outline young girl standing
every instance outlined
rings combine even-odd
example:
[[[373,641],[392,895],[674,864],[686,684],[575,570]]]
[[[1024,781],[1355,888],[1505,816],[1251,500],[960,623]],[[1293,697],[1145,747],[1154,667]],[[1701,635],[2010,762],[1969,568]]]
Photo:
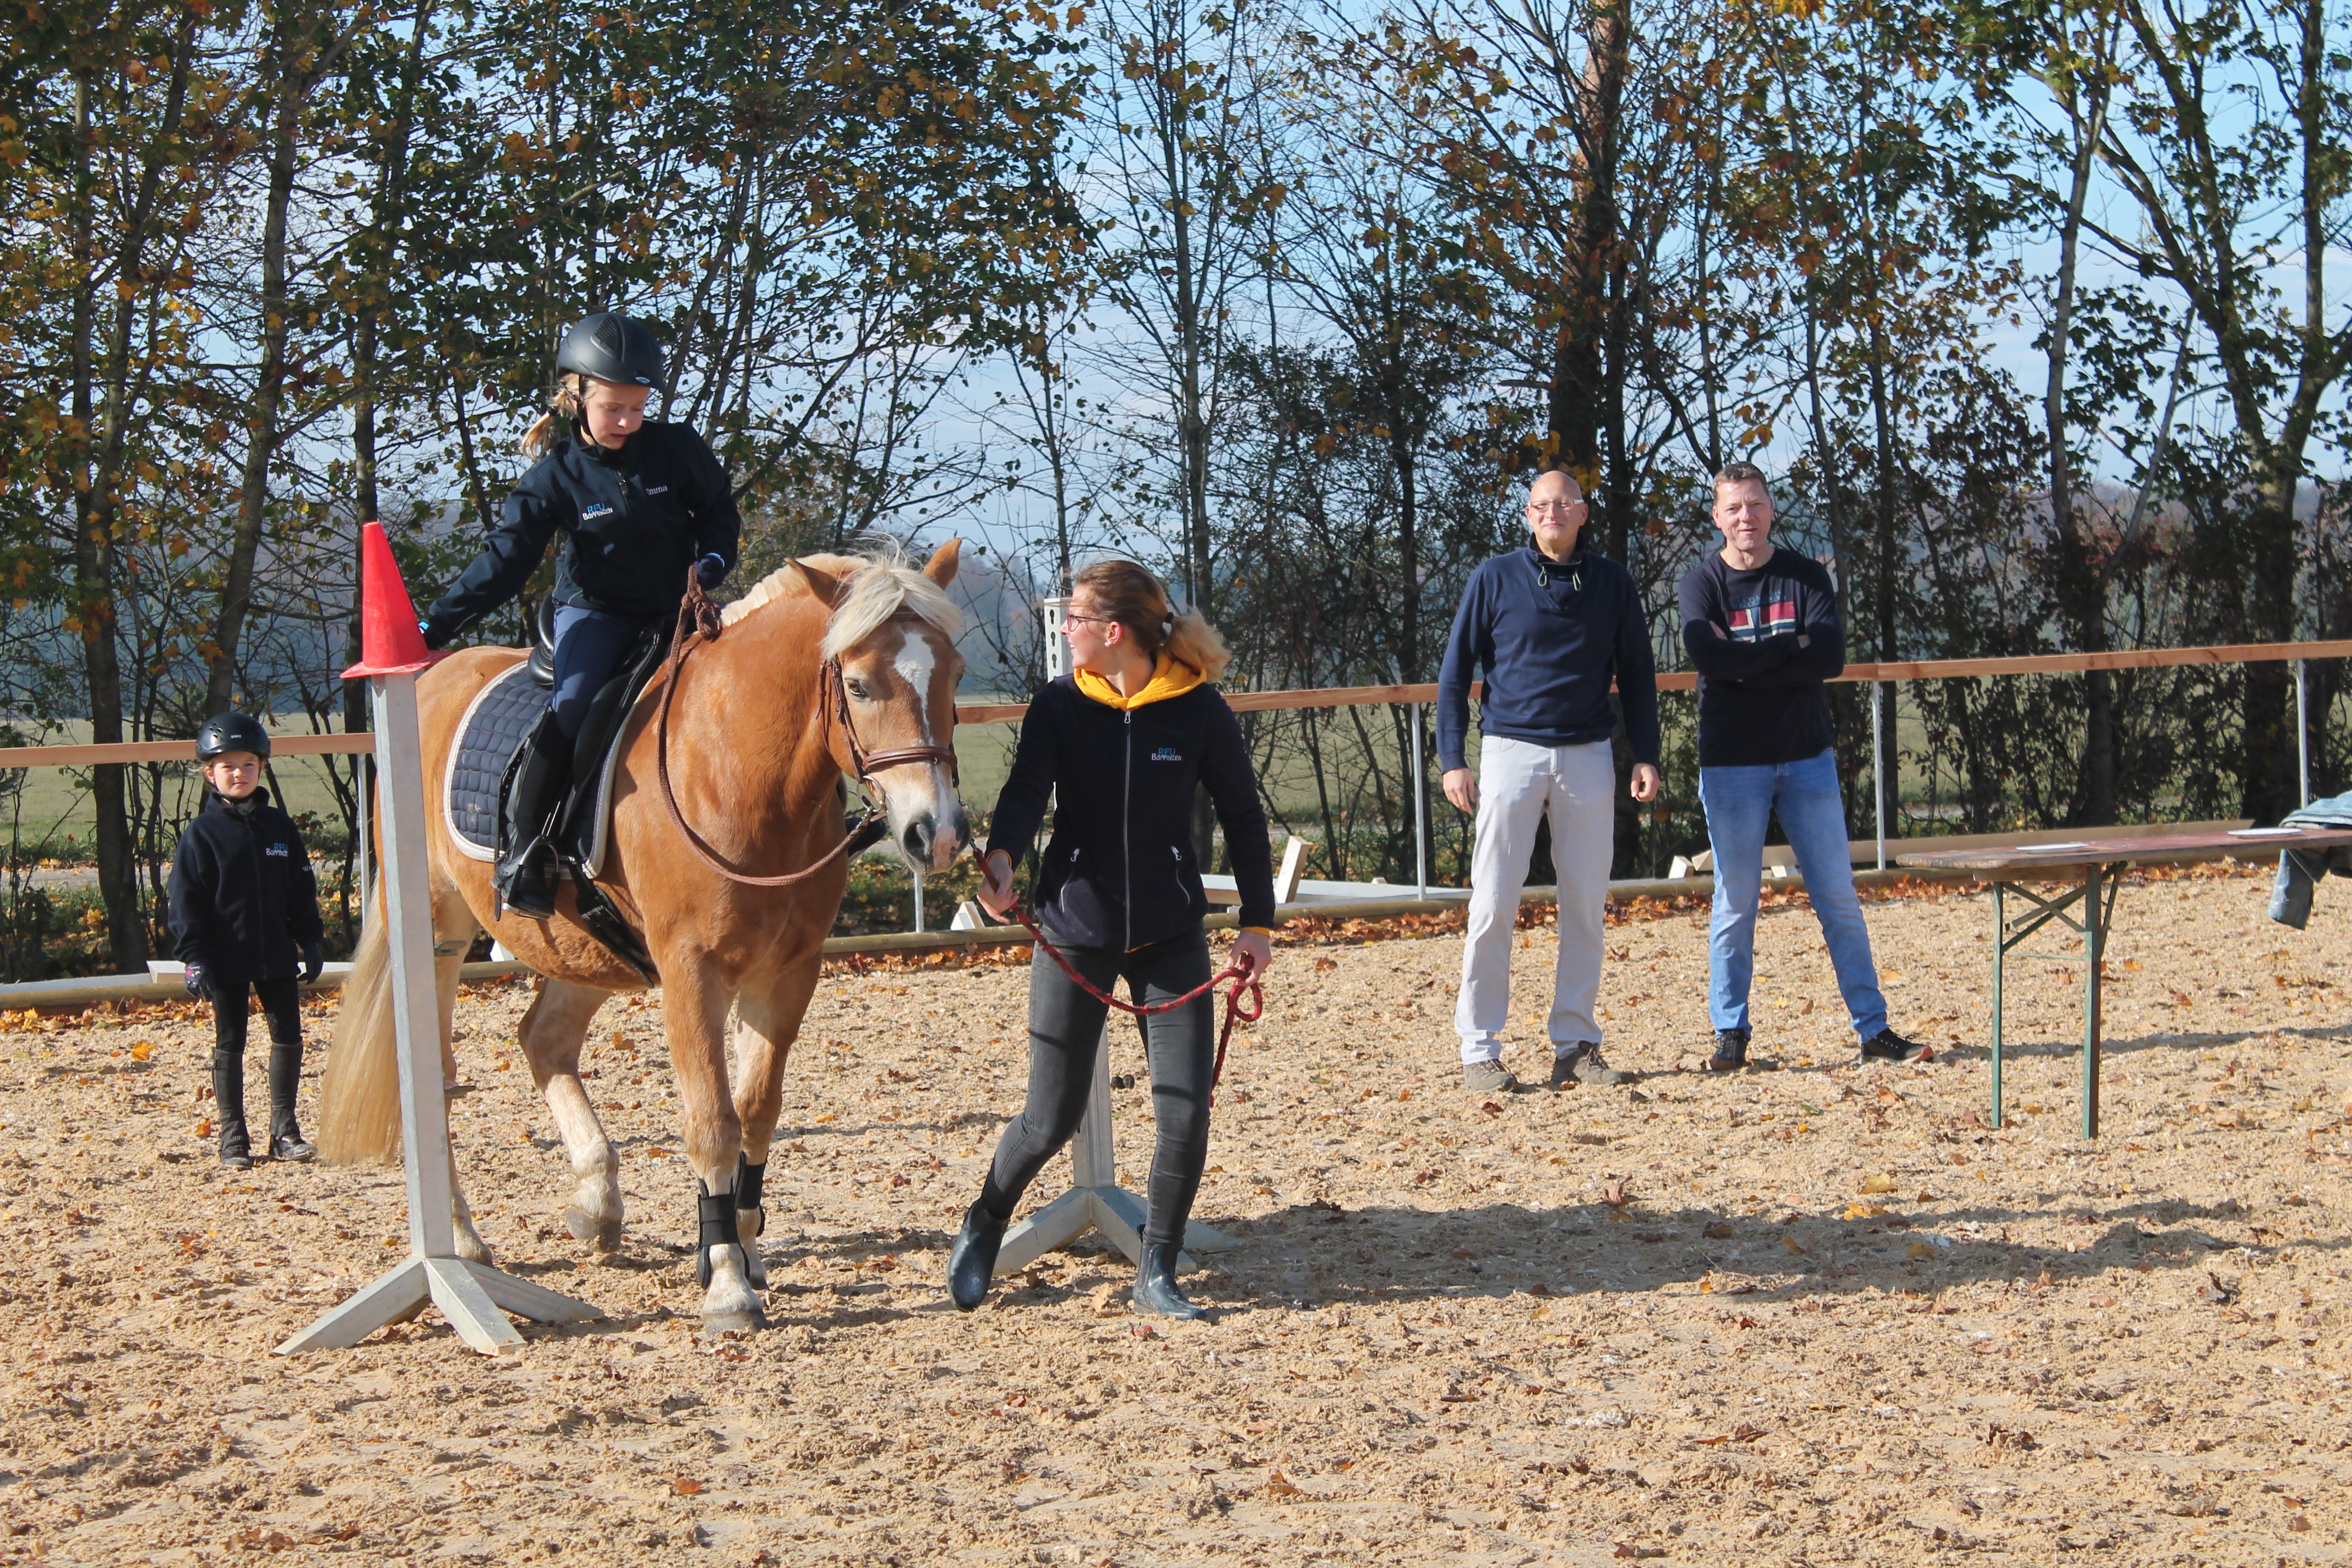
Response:
[[[168,889],[171,930],[189,994],[215,1007],[215,1040],[213,1067],[220,1159],[230,1169],[248,1169],[254,1162],[244,1111],[244,1062],[248,1024],[247,987],[259,997],[272,1039],[268,1076],[271,1107],[269,1158],[309,1162],[316,1151],[300,1134],[295,1112],[303,1051],[297,981],[315,984],[323,968],[323,926],[313,873],[298,826],[259,784],[271,743],[266,729],[250,715],[232,711],[209,720],[199,731],[196,747],[209,794],[178,840]]]
[[[573,772],[573,746],[594,697],[647,626],[675,620],[690,568],[706,592],[717,588],[737,560],[740,522],[727,473],[702,437],[688,426],[646,420],[646,401],[667,383],[663,352],[645,324],[614,311],[587,317],[567,333],[557,357],[558,383],[547,413],[526,434],[523,450],[540,459],[506,501],[503,521],[478,556],[419,622],[427,647],[438,649],[522,590],[559,531],[567,539],[555,585],[554,680],[546,713],[527,738],[508,801],[505,847],[495,883],[507,906],[536,919],[554,914],[553,858],[546,838]]]
[[[1268,967],[1275,906],[1267,825],[1236,718],[1212,684],[1230,659],[1223,640],[1194,610],[1171,615],[1163,585],[1138,563],[1111,559],[1078,574],[1065,626],[1074,671],[1039,689],[1029,706],[1010,773],[996,805],[979,900],[1000,919],[1013,903],[1013,866],[1028,851],[1053,795],[1055,817],[1033,897],[1039,925],[1088,984],[1106,993],[1122,977],[1137,1004],[1166,1002],[1204,984],[1213,973],[1202,919],[1208,910],[1190,828],[1196,788],[1208,788],[1242,896],[1234,960],[1258,977]],[[954,1305],[968,1311],[984,1300],[1005,1229],[1023,1191],[1077,1129],[1091,1086],[1108,1009],[1042,952],[1033,954],[1030,988],[1030,1063],[1026,1105],[1001,1137],[989,1176],[950,1253],[949,1286]],[[1145,1020],[1157,1134],[1132,1310],[1155,1316],[1198,1317],[1176,1284],[1175,1265],[1205,1163],[1214,1048],[1213,994]]]

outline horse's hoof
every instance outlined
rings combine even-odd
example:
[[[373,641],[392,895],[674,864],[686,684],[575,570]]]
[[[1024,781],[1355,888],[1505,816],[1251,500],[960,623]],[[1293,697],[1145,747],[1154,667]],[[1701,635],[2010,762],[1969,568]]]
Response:
[[[564,1217],[567,1229],[575,1239],[590,1242],[600,1251],[615,1251],[621,1247],[623,1226],[619,1220],[604,1221],[576,1206],[566,1208]]]
[[[725,1333],[747,1333],[763,1331],[769,1326],[764,1311],[756,1307],[744,1310],[707,1314],[702,1318],[699,1332],[701,1337],[714,1339]]]
[[[756,1246],[747,1244],[743,1249],[747,1268],[747,1280],[753,1289],[763,1291],[769,1288],[769,1279],[763,1256]]]
[[[461,1259],[485,1266],[494,1266],[494,1257],[491,1249],[477,1237],[473,1237],[462,1232],[456,1237],[455,1251]]]

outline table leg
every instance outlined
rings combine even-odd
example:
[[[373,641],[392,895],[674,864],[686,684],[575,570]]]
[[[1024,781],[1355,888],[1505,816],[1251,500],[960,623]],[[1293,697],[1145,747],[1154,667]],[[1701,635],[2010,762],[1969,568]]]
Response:
[[[2002,1128],[2003,1002],[2003,973],[2006,942],[2004,885],[1997,881],[1992,885],[1995,917],[1995,951],[1993,956],[1991,999],[1990,1070],[1991,1130],[1999,1131]]]
[[[2084,937],[2086,969],[2081,1099],[2082,1138],[2091,1140],[2098,1134],[2103,950],[2105,923],[2101,919],[2101,867],[2095,864],[2086,868],[2087,880],[2083,927]]]

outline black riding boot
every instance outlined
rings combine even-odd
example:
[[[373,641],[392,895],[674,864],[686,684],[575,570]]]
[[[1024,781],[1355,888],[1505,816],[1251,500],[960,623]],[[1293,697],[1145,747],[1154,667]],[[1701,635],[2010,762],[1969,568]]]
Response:
[[[241,1050],[215,1048],[213,1060],[213,1080],[218,1131],[218,1151],[223,1165],[238,1170],[249,1169],[253,1163],[244,1110],[244,1056]]]
[[[1176,1263],[1181,1250],[1178,1245],[1146,1243],[1130,1298],[1130,1309],[1138,1314],[1189,1320],[1202,1317],[1202,1310],[1184,1297],[1176,1282]]]
[[[562,734],[551,711],[544,714],[528,736],[508,799],[504,837],[507,848],[496,869],[496,888],[508,908],[534,918],[551,918],[555,912],[554,863],[547,837],[553,816],[561,805],[572,772],[572,740]]]
[[[961,1233],[952,1247],[949,1262],[949,1287],[952,1304],[960,1310],[970,1311],[981,1305],[990,1290],[998,1253],[1010,1218],[994,1216],[976,1202],[967,1213]]]
[[[296,1118],[296,1104],[304,1048],[299,1046],[272,1046],[268,1071],[271,1103],[269,1157],[275,1160],[306,1163],[315,1158],[315,1147],[302,1137]]]

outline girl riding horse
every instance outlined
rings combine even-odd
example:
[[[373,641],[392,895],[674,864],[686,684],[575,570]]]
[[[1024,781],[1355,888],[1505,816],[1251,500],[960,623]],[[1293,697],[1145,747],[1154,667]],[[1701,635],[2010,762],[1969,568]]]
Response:
[[[676,621],[689,566],[706,592],[716,588],[737,560],[740,522],[727,473],[702,437],[688,426],[646,419],[650,394],[667,387],[663,351],[645,324],[614,311],[588,316],[566,334],[557,358],[558,381],[548,409],[525,436],[523,449],[540,459],[506,501],[502,525],[420,624],[427,648],[439,649],[524,588],[559,531],[568,538],[555,585],[554,680],[546,712],[527,737],[510,790],[496,886],[506,905],[535,919],[556,912],[550,829],[574,772],[574,745],[593,698],[649,626]]]

